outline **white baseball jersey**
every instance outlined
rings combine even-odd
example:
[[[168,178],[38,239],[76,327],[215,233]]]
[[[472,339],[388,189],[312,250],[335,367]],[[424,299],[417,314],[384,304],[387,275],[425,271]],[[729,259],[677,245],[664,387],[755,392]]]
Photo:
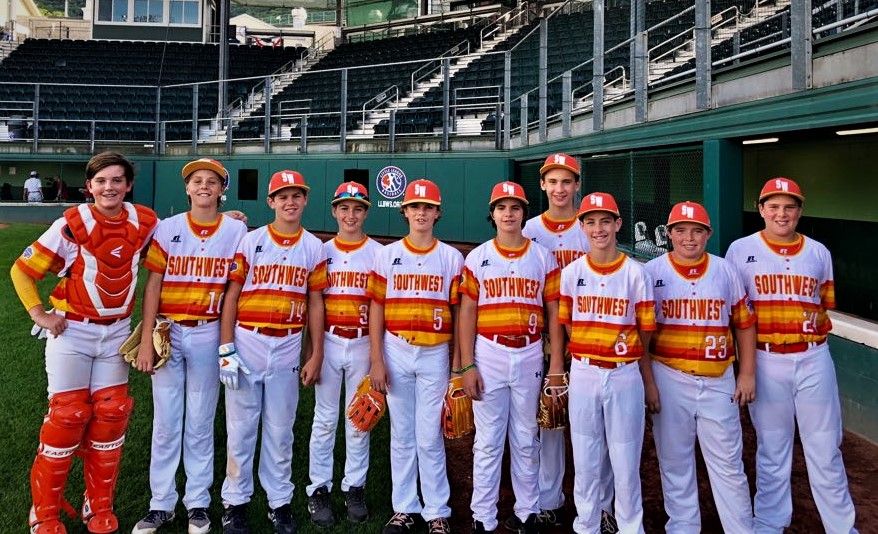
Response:
[[[219,318],[224,293],[231,265],[240,241],[247,232],[246,224],[220,214],[216,224],[204,225],[196,223],[188,212],[165,219],[158,225],[144,265],[147,269],[163,275],[160,301],[158,313],[171,320],[202,320]]]
[[[589,243],[576,217],[566,220],[553,220],[544,212],[542,215],[532,218],[527,221],[523,230],[523,235],[546,248],[554,254],[560,268],[564,268],[589,250]]]
[[[732,326],[743,329],[755,324],[756,318],[750,309],[743,285],[731,266],[721,258],[707,254],[696,264],[684,265],[676,262],[670,252],[648,262],[645,266],[654,283],[656,318],[659,327],[652,337],[651,355],[654,359],[682,372],[704,376],[721,376],[735,359],[735,347]]]
[[[830,253],[823,244],[801,235],[799,242],[790,244],[772,244],[759,232],[732,242],[725,257],[739,273],[758,316],[757,329],[757,343],[786,344],[824,341],[831,328],[831,322],[825,310],[835,308],[833,273]]]
[[[419,249],[404,238],[386,246],[376,254],[369,280],[367,293],[371,299],[384,305],[386,330],[401,337],[412,345],[431,346],[451,341],[453,330],[451,315],[451,306],[459,302],[459,283],[463,265],[463,255],[452,247],[437,240],[428,249]]]
[[[248,326],[276,328],[281,329],[305,326],[308,295],[309,291],[323,290],[326,286],[326,267],[325,252],[322,242],[307,230],[301,229],[297,235],[287,235],[279,233],[269,224],[251,232],[242,239],[235,257],[229,277],[243,286],[238,302],[237,322]]]
[[[23,188],[27,193],[27,200],[30,202],[41,202],[43,199],[41,192],[42,182],[38,177],[30,177],[23,183]]]
[[[333,326],[348,328],[368,328],[369,299],[366,294],[369,275],[375,256],[383,246],[373,239],[366,237],[361,242],[349,243],[335,238],[324,243],[326,257],[327,285],[324,291],[326,314],[325,324],[327,329]]]
[[[780,531],[789,525],[792,514],[792,502],[790,496],[790,465],[792,461],[794,433],[797,426],[804,447],[813,497],[826,532],[854,532],[855,513],[839,446],[842,440],[841,410],[834,365],[826,341],[832,324],[825,310],[835,307],[833,276],[830,252],[820,243],[801,235],[792,243],[772,243],[759,232],[732,242],[725,258],[739,273],[757,314],[757,350],[756,399],[750,406],[750,413],[759,441],[756,457],[757,490],[754,500],[755,528],[757,532]]]

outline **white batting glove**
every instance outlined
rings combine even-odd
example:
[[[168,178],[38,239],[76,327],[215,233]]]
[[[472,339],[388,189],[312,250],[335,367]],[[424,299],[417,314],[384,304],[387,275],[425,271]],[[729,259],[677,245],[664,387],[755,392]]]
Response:
[[[233,342],[219,346],[220,381],[229,388],[234,390],[238,389],[239,381],[239,371],[248,376],[251,372],[244,364],[236,353]]]

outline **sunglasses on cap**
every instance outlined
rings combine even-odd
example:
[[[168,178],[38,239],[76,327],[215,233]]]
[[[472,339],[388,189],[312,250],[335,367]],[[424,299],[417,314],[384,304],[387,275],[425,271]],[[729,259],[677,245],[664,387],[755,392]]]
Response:
[[[355,199],[368,201],[369,199],[368,195],[361,193],[363,192],[356,191],[352,193],[349,191],[345,191],[335,196],[335,200]]]

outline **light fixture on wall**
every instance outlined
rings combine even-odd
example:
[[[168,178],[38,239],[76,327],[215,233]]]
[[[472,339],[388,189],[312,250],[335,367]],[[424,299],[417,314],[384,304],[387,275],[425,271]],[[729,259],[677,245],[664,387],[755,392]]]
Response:
[[[761,144],[774,143],[779,141],[779,138],[775,137],[771,137],[769,138],[749,139],[742,141],[742,145],[748,145]]]
[[[869,134],[878,133],[878,127],[871,127],[873,128],[868,128],[845,130],[841,130],[834,132],[840,136]]]

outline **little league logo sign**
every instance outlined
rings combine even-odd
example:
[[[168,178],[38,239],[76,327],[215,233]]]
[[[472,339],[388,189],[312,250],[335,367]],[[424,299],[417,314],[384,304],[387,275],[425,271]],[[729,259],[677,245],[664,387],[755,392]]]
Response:
[[[376,176],[376,187],[381,196],[388,200],[378,200],[377,207],[390,207],[394,208],[399,207],[401,201],[396,199],[403,195],[407,184],[407,178],[404,172],[400,168],[393,166],[388,166],[381,169]]]

